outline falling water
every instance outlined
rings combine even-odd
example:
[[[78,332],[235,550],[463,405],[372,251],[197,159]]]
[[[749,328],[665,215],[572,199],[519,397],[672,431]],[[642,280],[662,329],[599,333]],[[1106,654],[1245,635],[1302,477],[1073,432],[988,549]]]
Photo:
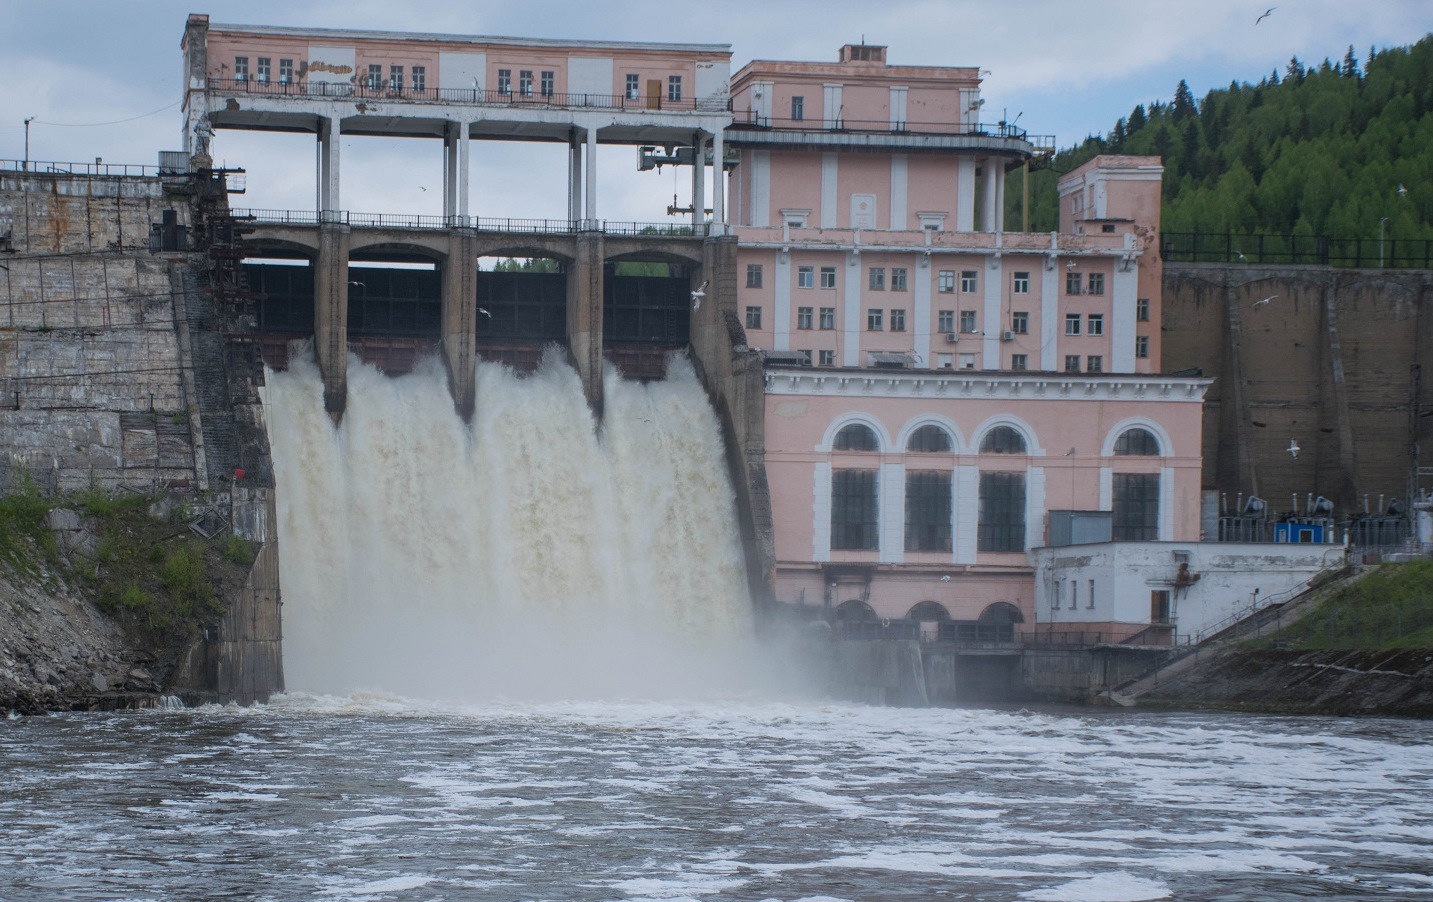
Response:
[[[599,427],[587,406],[577,373],[551,353],[537,372],[522,379],[500,365],[478,364],[476,414],[469,425],[456,416],[440,364],[429,359],[410,375],[393,379],[350,359],[347,411],[336,428],[323,410],[321,378],[311,358],[296,359],[288,372],[270,373],[263,395],[277,484],[286,675],[291,689],[326,692],[378,691],[433,698],[647,697],[740,689],[732,678],[750,671],[742,657],[750,627],[741,551],[719,427],[689,362],[674,358],[667,380],[643,385],[606,373],[605,415]]]

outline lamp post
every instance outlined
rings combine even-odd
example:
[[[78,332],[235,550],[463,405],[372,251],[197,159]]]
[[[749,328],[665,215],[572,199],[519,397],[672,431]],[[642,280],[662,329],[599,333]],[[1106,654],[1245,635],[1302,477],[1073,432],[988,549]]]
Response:
[[[1384,242],[1385,228],[1389,217],[1380,217],[1380,254],[1379,269],[1384,268]]]
[[[23,120],[25,132],[24,142],[25,146],[24,153],[24,161],[22,167],[22,171],[28,171],[29,147],[29,128],[31,123],[35,117],[31,116]]]

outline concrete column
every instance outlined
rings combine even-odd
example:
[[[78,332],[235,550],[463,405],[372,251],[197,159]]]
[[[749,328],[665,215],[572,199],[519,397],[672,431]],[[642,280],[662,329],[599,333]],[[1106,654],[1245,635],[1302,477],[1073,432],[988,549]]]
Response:
[[[693,135],[693,148],[694,154],[692,172],[692,216],[691,221],[695,231],[700,234],[700,227],[705,221],[704,207],[705,187],[704,181],[705,171],[704,155],[705,135],[699,131]]]
[[[456,215],[457,181],[457,142],[455,134],[454,123],[446,123],[443,141],[443,186],[443,214],[446,220]]]
[[[604,241],[601,232],[588,231],[577,234],[576,242],[576,257],[568,270],[567,289],[567,341],[570,356],[582,382],[585,395],[592,410],[600,418],[602,413],[603,313],[603,279]]]
[[[974,215],[976,207],[975,187],[976,183],[975,174],[976,163],[973,157],[962,156],[957,159],[956,198],[957,205],[954,227],[955,231],[970,232],[975,230]]]
[[[470,150],[471,145],[469,124],[465,122],[459,123],[457,165],[457,214],[464,218],[465,225],[470,214],[469,203]]]
[[[1004,232],[1005,184],[1006,180],[1004,163],[1003,159],[996,159],[991,173],[994,179],[994,210],[992,232]]]
[[[583,194],[582,173],[582,144],[579,140],[575,128],[569,135],[568,212],[568,218],[571,222],[581,218],[581,207]]]
[[[979,230],[985,232],[996,232],[996,217],[997,185],[999,178],[995,173],[999,166],[999,161],[992,158],[986,158],[982,166],[983,181],[982,208]]]
[[[586,139],[585,209],[582,217],[590,221],[589,228],[596,229],[597,211],[596,181],[597,141],[597,128],[588,128]],[[599,290],[598,294],[600,299],[600,264],[599,268]]]
[[[725,203],[726,174],[724,166],[724,130],[718,129],[712,137],[713,151],[712,186],[713,208],[713,220],[717,225],[716,234],[727,235]]]
[[[335,223],[322,223],[319,227],[319,249],[314,271],[315,305],[314,348],[324,385],[325,410],[337,421],[346,407],[347,328],[349,285],[348,260],[351,235],[348,226]]]
[[[337,118],[325,118],[320,121],[319,139],[320,147],[319,198],[319,209],[321,213],[341,210],[341,206],[339,173],[340,167],[341,123]]]
[[[475,402],[475,371],[476,283],[476,231],[469,228],[454,228],[449,231],[449,251],[442,273],[442,350],[455,409],[464,420],[471,420]]]
[[[1000,335],[1007,325],[1003,318],[1001,301],[1004,284],[1002,256],[992,255],[988,260],[984,276],[984,299],[980,328],[983,333],[981,345],[982,351],[982,370],[998,370],[1002,367]]]

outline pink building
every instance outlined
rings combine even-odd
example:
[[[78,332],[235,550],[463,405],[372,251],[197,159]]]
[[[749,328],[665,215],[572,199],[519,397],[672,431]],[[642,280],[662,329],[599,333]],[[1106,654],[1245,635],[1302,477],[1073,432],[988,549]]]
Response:
[[[768,352],[766,446],[775,528],[777,602],[822,607],[841,619],[916,620],[931,635],[942,620],[1003,636],[1035,621],[1042,593],[1031,558],[1035,548],[1097,538],[1140,542],[1197,541],[1200,533],[1200,421],[1206,379],[1159,375],[1160,260],[1156,251],[1162,168],[1157,158],[1099,157],[1060,180],[1060,232],[1040,235],[1007,231],[1003,219],[1005,177],[1040,155],[1045,145],[1009,123],[982,124],[978,69],[888,65],[884,46],[847,45],[835,64],[753,61],[735,73],[729,143],[741,152],[729,194],[738,250],[739,308],[751,344]],[[1113,622],[1080,626],[1128,636],[1148,624]]]

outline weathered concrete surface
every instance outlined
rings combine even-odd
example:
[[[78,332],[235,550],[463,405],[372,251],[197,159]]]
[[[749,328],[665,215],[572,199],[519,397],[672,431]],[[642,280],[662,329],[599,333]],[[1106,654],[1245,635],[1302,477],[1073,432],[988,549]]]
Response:
[[[1354,650],[1302,651],[1232,648],[1220,652],[1139,697],[1140,705],[1191,708],[1233,708],[1249,710],[1347,715],[1367,714],[1433,717],[1433,648],[1382,651]]]
[[[1169,263],[1164,274],[1162,370],[1169,372],[1194,367],[1217,379],[1206,396],[1203,434],[1204,486],[1230,493],[1258,494],[1276,511],[1287,510],[1292,495],[1322,494],[1336,502],[1340,515],[1362,511],[1363,495],[1403,498],[1408,485],[1410,440],[1422,443],[1425,467],[1433,463],[1426,450],[1433,446],[1433,417],[1411,417],[1414,365],[1422,372],[1421,405],[1433,404],[1433,274],[1425,271],[1356,270],[1309,266],[1264,266]],[[1291,439],[1302,449],[1296,457],[1287,452]]]
[[[814,642],[807,646],[808,654],[823,689],[832,696],[843,700],[878,705],[922,706],[929,702],[919,642],[902,640],[838,641]]]

